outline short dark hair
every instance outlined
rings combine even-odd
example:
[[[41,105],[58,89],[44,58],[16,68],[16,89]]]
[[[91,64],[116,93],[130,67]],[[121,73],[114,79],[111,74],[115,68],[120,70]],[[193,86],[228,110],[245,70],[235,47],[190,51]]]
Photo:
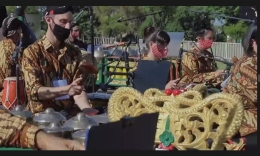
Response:
[[[257,24],[256,22],[250,25],[244,38],[243,39],[242,44],[244,51],[244,53],[248,56],[252,56],[254,54],[253,51],[252,43],[252,39],[257,40]]]
[[[150,41],[157,43],[164,44],[169,44],[170,40],[170,37],[167,32],[157,29],[154,27],[148,27],[144,29],[144,37],[147,48],[149,48],[149,46],[148,45]]]
[[[213,33],[213,29],[210,27],[207,27],[203,28],[199,30],[196,32],[195,33],[195,37],[204,37],[204,35],[205,35],[207,31],[212,31]]]
[[[72,23],[70,27],[71,31],[74,27],[79,26],[80,26],[79,23],[75,22],[76,23]]]

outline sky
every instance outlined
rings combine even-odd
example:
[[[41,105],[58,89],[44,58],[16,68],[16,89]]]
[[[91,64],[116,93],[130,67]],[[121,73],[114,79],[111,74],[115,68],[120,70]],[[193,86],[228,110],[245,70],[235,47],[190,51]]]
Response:
[[[217,19],[216,18],[213,24],[215,26],[221,26],[225,24],[225,20],[221,19],[223,20]]]

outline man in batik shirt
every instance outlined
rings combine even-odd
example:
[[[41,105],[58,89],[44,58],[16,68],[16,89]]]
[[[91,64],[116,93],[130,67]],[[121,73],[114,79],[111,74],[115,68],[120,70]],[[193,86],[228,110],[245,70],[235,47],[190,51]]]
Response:
[[[37,41],[24,50],[22,65],[22,69],[25,81],[27,96],[28,94],[28,108],[34,113],[40,112],[50,107],[58,111],[65,110],[68,114],[73,116],[82,111],[89,115],[97,113],[98,111],[91,108],[86,92],[82,89],[84,88],[82,82],[84,82],[86,77],[86,73],[79,69],[79,65],[82,60],[82,56],[80,50],[72,45],[64,41],[69,37],[71,23],[73,19],[72,16],[72,6],[48,6],[47,9],[45,19],[47,23],[48,27],[46,34],[43,38]]]

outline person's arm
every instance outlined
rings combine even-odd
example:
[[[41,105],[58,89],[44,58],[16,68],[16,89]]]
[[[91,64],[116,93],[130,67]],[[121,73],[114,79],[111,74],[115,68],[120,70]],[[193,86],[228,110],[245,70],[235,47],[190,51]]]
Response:
[[[5,39],[0,42],[0,55],[1,59],[0,64],[0,92],[2,87],[3,88],[4,79],[11,76],[13,68],[12,70],[12,67],[11,69],[12,65],[10,61],[8,61],[7,56],[8,53],[13,53],[15,48],[15,45],[11,42],[13,41]]]
[[[26,123],[26,119],[18,117],[12,115],[5,110],[0,110],[0,139],[0,147],[10,147],[27,148],[31,148],[36,149],[38,148],[36,144],[36,137],[37,133],[41,131],[39,128],[33,125]]]
[[[189,54],[184,54],[182,60],[182,75],[188,77],[188,79],[191,79],[193,83],[213,82],[216,81],[215,72],[202,73],[198,73],[199,69],[198,69],[196,60],[193,60],[193,56]],[[179,82],[182,83],[182,80],[186,80],[184,79],[183,79]],[[185,83],[184,81],[183,83]]]
[[[80,95],[77,95],[73,96],[75,103],[76,104],[78,105],[81,110],[85,109],[86,108],[91,108],[89,100],[86,92],[83,90]],[[85,82],[87,78],[88,74],[89,73],[84,73],[83,71],[79,70],[79,67],[78,67],[75,75],[74,76],[73,80],[75,80],[80,77],[82,77],[82,82]],[[83,60],[80,50],[77,57],[80,61],[84,61]]]
[[[23,55],[22,65],[22,69],[26,86],[27,94],[29,99],[35,101],[43,100],[52,99],[68,94],[69,87],[68,86],[56,87],[46,87],[42,86],[42,73],[39,60],[40,60],[39,55],[40,48],[37,46],[32,45],[25,49]]]
[[[27,123],[25,119],[20,117],[14,116],[11,114],[6,110],[0,110],[0,148],[3,147],[7,147],[28,148],[34,149],[49,150],[85,150],[84,146],[77,141],[69,140],[54,136],[50,134],[48,134],[42,130],[35,126]]]
[[[83,110],[87,108],[91,108],[91,106],[86,92],[84,91],[82,91],[80,95],[77,95],[73,96],[74,100],[75,100],[75,104],[77,104],[80,109]]]
[[[234,68],[229,82],[227,86],[223,88],[223,92],[225,93],[236,94],[240,95],[244,104],[251,104],[249,103],[256,104],[257,102],[257,65],[252,66],[251,60],[248,60],[246,56],[245,56],[238,62],[237,62]]]

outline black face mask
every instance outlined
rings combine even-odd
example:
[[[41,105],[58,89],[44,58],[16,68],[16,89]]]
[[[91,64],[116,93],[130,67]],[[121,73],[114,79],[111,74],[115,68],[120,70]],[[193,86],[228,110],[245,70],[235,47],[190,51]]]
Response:
[[[70,33],[70,29],[67,29],[56,24],[55,24],[53,29],[53,33],[56,38],[60,41],[63,42],[64,41],[69,37]]]

